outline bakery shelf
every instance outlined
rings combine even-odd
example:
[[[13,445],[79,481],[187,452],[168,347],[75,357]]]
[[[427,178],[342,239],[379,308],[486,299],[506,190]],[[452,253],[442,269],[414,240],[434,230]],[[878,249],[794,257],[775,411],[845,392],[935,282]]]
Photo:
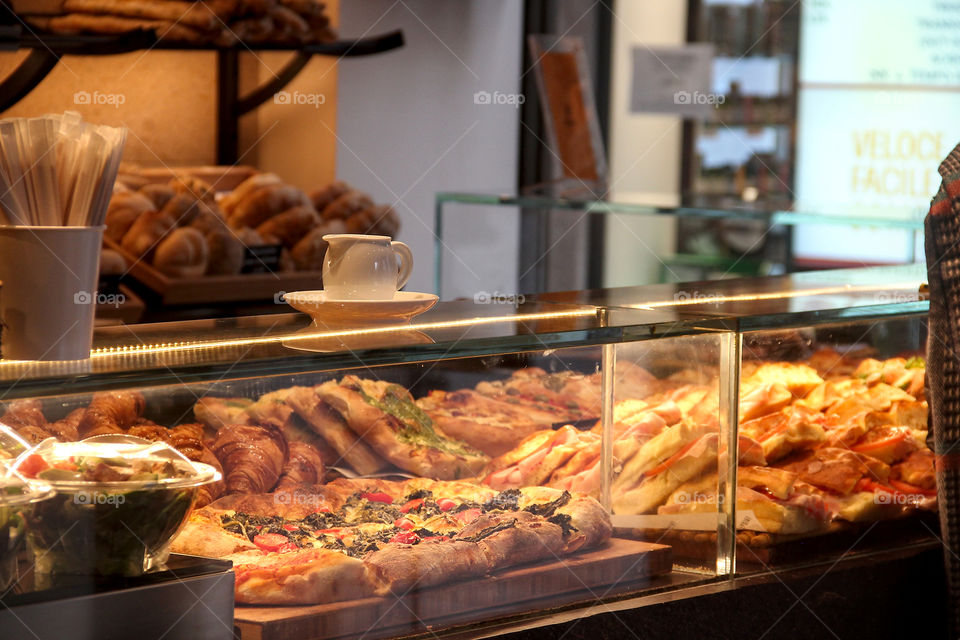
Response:
[[[235,44],[231,46],[199,45],[161,41],[153,31],[139,30],[115,36],[38,34],[25,29],[20,25],[0,25],[0,50],[30,50],[29,55],[0,84],[0,112],[5,111],[29,94],[56,66],[63,55],[112,55],[152,49],[215,52],[217,57],[218,90],[217,156],[219,164],[234,164],[238,158],[238,118],[268,100],[296,77],[314,55],[338,57],[354,57],[372,55],[394,50],[404,45],[403,31],[396,30],[374,36],[300,45],[277,43]],[[273,79],[244,96],[239,95],[239,53],[257,51],[288,51],[296,53]]]

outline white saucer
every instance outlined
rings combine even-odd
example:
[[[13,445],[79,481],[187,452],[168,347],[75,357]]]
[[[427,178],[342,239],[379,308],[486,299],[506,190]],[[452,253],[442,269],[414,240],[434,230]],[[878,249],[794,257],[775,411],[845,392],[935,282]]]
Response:
[[[327,298],[324,290],[285,292],[284,299],[290,306],[311,316],[315,326],[323,328],[345,328],[363,326],[373,326],[405,323],[433,307],[438,302],[438,296],[433,294],[400,291],[396,292],[392,300],[348,300]]]

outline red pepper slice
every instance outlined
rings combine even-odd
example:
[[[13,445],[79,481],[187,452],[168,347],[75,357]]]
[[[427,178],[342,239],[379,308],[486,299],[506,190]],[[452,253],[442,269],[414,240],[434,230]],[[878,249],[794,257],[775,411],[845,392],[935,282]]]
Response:
[[[297,531],[301,528],[300,527],[290,524],[287,524],[283,525],[284,530],[288,531],[289,532]]]
[[[481,515],[481,510],[477,508],[473,508],[471,509],[467,509],[463,511],[458,512],[455,516],[457,520],[465,524],[470,523]]]
[[[447,498],[442,498],[437,500],[437,504],[438,508],[442,511],[448,511],[454,508],[456,505],[455,501]]]
[[[423,505],[424,501],[423,499],[414,499],[409,501],[400,508],[401,513],[408,513],[409,511],[418,509],[419,507]]]
[[[288,542],[281,545],[277,550],[277,552],[284,553],[298,550],[300,548],[293,542]]]
[[[900,432],[884,438],[852,446],[851,449],[856,452],[864,453],[890,446],[895,445],[907,439],[908,434],[904,432]]]
[[[419,538],[415,533],[407,531],[399,533],[389,540],[392,542],[406,544],[413,544],[417,542]]]
[[[700,441],[700,437],[684,446],[678,451],[660,464],[643,474],[643,478],[649,478],[666,470],[678,461]]]
[[[408,518],[401,517],[394,521],[394,525],[395,527],[409,531],[417,527],[414,522]]]
[[[278,551],[284,545],[289,543],[288,537],[275,533],[267,533],[265,534],[258,534],[253,538],[253,542],[256,546],[265,551],[272,552]]]
[[[18,471],[23,475],[30,478],[35,478],[39,472],[49,468],[50,465],[38,454],[31,454],[25,458],[18,467]]]
[[[926,489],[898,480],[892,479],[889,481],[891,486],[900,492],[907,494],[930,496],[936,496],[937,492],[936,489]]]
[[[365,492],[361,493],[361,497],[369,501],[377,502],[392,504],[394,499],[385,493],[381,492]]]

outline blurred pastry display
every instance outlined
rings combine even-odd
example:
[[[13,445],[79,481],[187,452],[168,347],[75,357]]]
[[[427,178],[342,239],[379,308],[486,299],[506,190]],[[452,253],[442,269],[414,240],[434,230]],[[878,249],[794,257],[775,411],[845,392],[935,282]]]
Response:
[[[292,45],[329,42],[336,38],[325,9],[325,4],[319,0],[264,0],[255,2],[234,0],[61,0],[56,10],[31,6],[19,12],[20,17],[35,28],[61,35],[90,34],[113,35],[139,30],[154,31],[160,40],[191,45],[231,46],[238,44],[271,44]]]
[[[171,279],[242,274],[246,264],[253,263],[253,271],[320,271],[326,247],[323,235],[334,233],[356,233],[394,236],[399,230],[399,218],[390,205],[374,203],[370,196],[338,180],[309,194],[271,173],[254,173],[228,192],[219,194],[209,181],[186,171],[163,183],[128,168],[115,190],[106,215],[108,246],[129,263],[144,262]],[[259,247],[271,247],[274,263],[262,256]],[[206,176],[215,181],[215,175],[208,172]]]

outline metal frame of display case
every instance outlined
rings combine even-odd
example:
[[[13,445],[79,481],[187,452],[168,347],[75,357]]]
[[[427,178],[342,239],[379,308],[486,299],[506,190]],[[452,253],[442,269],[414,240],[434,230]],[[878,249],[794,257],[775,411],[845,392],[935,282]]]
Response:
[[[901,230],[908,235],[909,247],[914,248],[923,232],[923,217],[904,215],[902,211],[890,212],[876,211],[871,214],[818,212],[783,209],[767,209],[748,207],[726,209],[684,205],[668,207],[641,203],[557,198],[547,196],[518,194],[514,192],[462,192],[449,191],[437,193],[435,200],[434,241],[434,292],[442,297],[445,272],[445,254],[451,251],[449,229],[456,229],[455,224],[447,221],[451,206],[479,207],[484,206],[516,208],[520,217],[558,211],[582,211],[583,215],[598,216],[617,214],[703,220],[760,222],[769,227],[793,227],[806,224],[827,224],[839,227],[860,227]],[[536,286],[524,287],[525,282],[539,283],[546,281],[547,260],[541,260],[531,271],[532,275],[518,283],[519,291],[538,292]],[[586,288],[597,288],[603,285],[598,282],[589,282]],[[599,260],[601,256],[593,255],[591,260]],[[733,267],[742,260],[732,261]]]

